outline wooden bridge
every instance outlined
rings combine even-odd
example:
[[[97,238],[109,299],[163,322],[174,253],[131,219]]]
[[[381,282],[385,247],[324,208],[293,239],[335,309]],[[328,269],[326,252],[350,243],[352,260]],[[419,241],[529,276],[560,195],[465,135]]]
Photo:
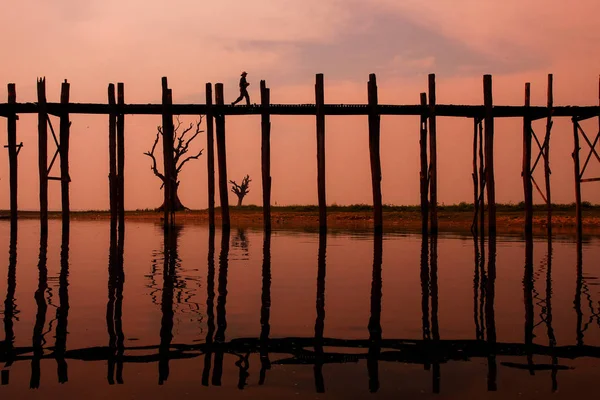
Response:
[[[216,83],[214,101],[212,84],[206,83],[206,104],[173,104],[173,95],[166,78],[162,78],[162,104],[126,104],[124,94],[124,84],[118,83],[116,96],[114,83],[108,86],[108,100],[106,104],[69,102],[70,85],[65,81],[62,85],[60,103],[46,102],[45,78],[38,80],[38,102],[17,102],[15,84],[8,84],[8,102],[0,104],[0,116],[7,118],[8,145],[10,170],[10,204],[12,220],[16,223],[17,209],[17,156],[22,143],[18,144],[16,123],[19,114],[34,113],[38,115],[39,144],[40,215],[43,232],[47,230],[48,180],[61,181],[63,223],[69,223],[69,158],[70,114],[101,114],[109,116],[109,168],[110,206],[112,218],[122,220],[124,211],[124,115],[162,115],[165,188],[165,226],[171,226],[174,218],[174,172],[171,166],[173,155],[173,115],[206,115],[207,127],[208,199],[209,223],[215,225],[215,164],[214,143],[215,133],[218,158],[218,179],[223,228],[230,225],[227,181],[227,169],[225,141],[225,117],[237,115],[261,115],[262,197],[265,229],[271,228],[270,115],[314,115],[316,119],[317,151],[317,179],[320,228],[327,229],[325,173],[325,117],[333,115],[366,115],[369,120],[369,144],[375,231],[380,233],[383,228],[380,150],[380,115],[420,116],[420,153],[421,163],[420,182],[423,231],[437,232],[437,117],[459,117],[472,119],[474,123],[473,142],[473,171],[475,218],[480,224],[475,229],[483,230],[484,200],[487,196],[487,227],[492,234],[496,229],[496,211],[493,151],[494,147],[494,118],[523,118],[523,166],[522,170],[525,210],[525,231],[531,233],[533,211],[532,188],[537,189],[547,205],[548,230],[551,234],[552,219],[549,152],[553,118],[570,117],[573,124],[573,148],[577,234],[582,236],[581,183],[599,181],[600,177],[583,177],[591,157],[600,160],[596,147],[600,135],[587,135],[579,124],[583,120],[597,117],[600,125],[600,106],[554,106],[553,77],[548,75],[547,106],[530,106],[530,85],[525,83],[525,100],[523,105],[511,106],[494,105],[492,93],[492,75],[483,76],[483,105],[464,105],[436,104],[436,75],[429,75],[427,93],[421,93],[419,103],[412,105],[379,104],[376,76],[371,74],[368,81],[368,104],[324,104],[324,75],[316,74],[315,104],[270,104],[270,88],[261,80],[261,105],[241,106],[224,105],[223,84]],[[48,125],[53,136],[56,151],[48,166]],[[546,119],[545,133],[539,136],[532,130],[532,121]],[[538,165],[543,165],[545,184],[537,184],[532,174]],[[50,177],[49,170],[60,155],[60,177]],[[580,138],[588,145],[583,167],[581,167]],[[57,116],[60,120],[59,135],[53,128],[49,116]]]

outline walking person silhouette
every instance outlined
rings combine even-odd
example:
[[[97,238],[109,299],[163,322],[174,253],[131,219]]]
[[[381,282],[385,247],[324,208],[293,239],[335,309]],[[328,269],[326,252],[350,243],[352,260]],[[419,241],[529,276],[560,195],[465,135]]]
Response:
[[[247,82],[246,78],[247,72],[243,71],[241,75],[240,81],[239,84],[240,91],[240,95],[233,103],[232,101],[232,105],[235,105],[239,102],[244,98],[246,99],[246,105],[250,107],[250,100],[247,88],[250,84]]]

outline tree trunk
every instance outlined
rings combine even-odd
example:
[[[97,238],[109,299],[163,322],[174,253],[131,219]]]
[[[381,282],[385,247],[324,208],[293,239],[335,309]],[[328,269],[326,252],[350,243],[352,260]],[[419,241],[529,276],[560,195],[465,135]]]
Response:
[[[238,207],[242,206],[243,197],[245,196],[238,196],[238,201],[237,205]]]
[[[178,196],[178,189],[176,186],[174,189],[175,193],[174,198],[175,198],[174,205],[174,211],[181,211],[189,209],[183,205],[180,200]],[[163,211],[165,206],[164,202],[164,200],[162,205],[155,210],[157,211]]]

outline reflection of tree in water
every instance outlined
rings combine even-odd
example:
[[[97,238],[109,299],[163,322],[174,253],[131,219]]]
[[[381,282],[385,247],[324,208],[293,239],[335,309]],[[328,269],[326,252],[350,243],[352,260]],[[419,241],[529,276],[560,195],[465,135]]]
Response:
[[[237,228],[236,234],[233,236],[231,244],[233,251],[231,252],[230,259],[233,260],[249,260],[249,241],[247,237],[245,228]]]
[[[183,268],[181,259],[178,254],[179,240],[180,235],[183,230],[183,226],[175,226],[172,234],[175,235],[172,241],[174,247],[173,252],[174,256],[173,292],[173,310],[178,323],[183,322],[182,316],[189,316],[188,321],[196,321],[201,323],[204,319],[200,309],[200,303],[194,300],[200,285],[200,276],[187,273],[189,272],[194,273],[197,269],[187,269]],[[150,295],[152,303],[161,307],[162,296],[164,264],[165,258],[164,249],[153,251],[151,265],[151,273],[145,277],[149,280],[147,286],[150,290]]]

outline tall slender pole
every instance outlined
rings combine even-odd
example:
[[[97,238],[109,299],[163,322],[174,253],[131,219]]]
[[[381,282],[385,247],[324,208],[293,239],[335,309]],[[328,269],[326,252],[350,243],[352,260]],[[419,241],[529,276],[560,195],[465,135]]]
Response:
[[[369,144],[371,172],[374,214],[374,229],[377,234],[383,231],[382,213],[381,173],[380,152],[380,118],[378,108],[378,94],[375,74],[370,74],[369,78],[368,87],[369,119]]]
[[[553,108],[553,75],[548,73],[547,102],[548,113],[547,118],[544,151],[545,156],[544,161],[545,185],[546,189],[547,211],[547,224],[548,236],[551,236],[552,230],[552,203],[551,196],[550,173],[551,175],[550,166],[550,155],[549,150],[551,130],[553,124],[552,120]]]
[[[111,233],[114,228],[116,233],[116,227],[118,216],[118,199],[117,171],[116,128],[117,123],[116,102],[115,89],[114,84],[110,83],[108,87],[108,102],[111,109],[109,116],[109,194],[110,202],[111,224]]]
[[[533,222],[533,201],[531,167],[531,156],[532,151],[531,147],[532,141],[532,123],[531,118],[528,114],[530,103],[530,83],[525,83],[525,114],[523,120],[523,149],[522,172],[522,176],[524,192],[525,212],[525,231],[527,236],[531,235]]]
[[[326,230],[327,226],[326,199],[325,170],[325,125],[324,102],[324,79],[323,74],[317,74],[316,77],[315,91],[316,109],[316,125],[317,147],[317,169],[318,191],[319,217],[319,225],[321,231]]]
[[[212,83],[206,83],[206,97],[207,113],[206,117],[207,133],[207,160],[208,182],[208,204],[209,226],[213,230],[215,226],[215,178],[214,153],[214,123],[212,107]]]
[[[478,226],[477,219],[479,211],[479,187],[477,163],[478,135],[478,129],[479,121],[476,117],[473,121],[474,125],[473,148],[473,157],[472,166],[473,170],[472,175],[474,195],[474,219],[472,227],[472,232],[477,236],[478,230]]]
[[[436,110],[436,95],[435,74],[430,74],[428,77],[429,101],[429,125],[430,147],[430,170],[429,174],[430,184],[430,201],[431,223],[431,232],[435,234],[438,230],[437,203],[438,205],[437,196],[437,133]]]
[[[170,226],[173,222],[171,218],[173,207],[172,190],[173,180],[172,182],[173,146],[173,137],[174,133],[172,107],[172,93],[168,86],[167,77],[162,77],[162,104],[163,108],[162,112],[163,146],[164,174],[164,223],[165,227]]]
[[[220,198],[222,218],[222,229],[229,229],[230,225],[229,204],[228,199],[226,149],[225,130],[225,117],[221,110],[215,117],[217,149],[218,158],[219,184]],[[223,84],[218,82],[215,86],[215,101],[217,106],[222,108],[224,104]]]
[[[269,108],[270,100],[270,89],[266,87],[266,83],[263,79],[260,83],[261,95],[261,105],[262,109],[261,118],[261,127],[262,131],[261,136],[261,158],[263,201],[263,215],[264,227],[267,231],[271,229],[271,212],[270,208],[271,192],[270,158],[270,130],[271,128]]]
[[[37,82],[38,108],[38,156],[39,178],[40,219],[41,235],[47,234],[48,230],[48,197],[47,146],[47,122],[48,116],[47,112],[46,91],[45,78],[41,78]]]
[[[66,80],[62,83],[61,92],[61,102],[60,125],[60,156],[61,178],[62,219],[63,229],[68,229],[70,220],[70,210],[69,187],[70,178],[69,171],[69,153],[70,125],[68,107],[69,101],[70,85]]]
[[[420,138],[419,142],[420,146],[420,200],[421,206],[422,228],[422,233],[425,234],[428,229],[428,171],[427,148],[427,115],[424,110],[427,106],[427,97],[426,93],[420,93],[420,100],[423,110],[420,120]]]
[[[118,192],[119,229],[121,236],[124,229],[124,214],[125,210],[124,201],[125,192],[124,177],[124,161],[125,157],[124,144],[124,114],[123,110],[124,102],[124,83],[117,83],[117,102],[119,107],[119,111],[117,119],[117,177],[118,186],[117,194]]]
[[[575,187],[576,219],[576,224],[577,240],[580,241],[582,237],[582,219],[581,196],[581,185],[580,162],[579,152],[580,150],[579,141],[578,122],[575,116],[573,119],[574,150],[572,155],[574,162]]]
[[[10,207],[11,223],[16,223],[17,219],[17,211],[18,207],[17,198],[17,186],[18,182],[17,179],[18,175],[17,170],[17,155],[16,132],[16,126],[17,116],[12,109],[7,119],[8,148],[9,160],[9,171],[10,193]],[[8,83],[8,104],[12,106],[16,105],[16,87],[14,83]]]
[[[483,81],[484,85],[485,126],[485,155],[486,177],[486,181],[488,204],[488,222],[490,235],[496,232],[496,213],[495,190],[494,167],[494,123],[493,108],[492,85],[492,75],[484,75]]]

